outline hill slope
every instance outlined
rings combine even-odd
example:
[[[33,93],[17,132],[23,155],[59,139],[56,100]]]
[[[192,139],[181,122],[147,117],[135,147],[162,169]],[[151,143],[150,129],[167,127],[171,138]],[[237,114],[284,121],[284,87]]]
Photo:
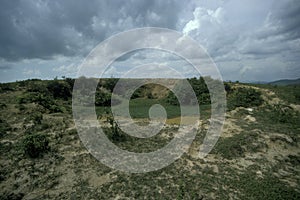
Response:
[[[64,96],[60,89],[67,90],[72,84],[67,85],[65,81],[42,81],[37,80],[6,84],[1,84],[0,107],[0,161],[0,199],[155,199],[300,199],[300,124],[300,104],[298,99],[294,98],[292,102],[281,92],[283,88],[255,86],[250,84],[229,84],[228,97],[231,108],[227,113],[223,133],[211,153],[202,160],[198,156],[199,149],[210,123],[208,117],[200,118],[199,130],[195,140],[187,153],[170,165],[160,170],[143,174],[131,174],[110,169],[92,156],[83,145],[76,131],[72,116],[71,105],[71,98]],[[107,119],[103,114],[99,121],[107,135],[117,146],[128,151],[143,152],[150,152],[163,147],[176,135],[178,117],[168,120],[174,122],[165,125],[163,130],[155,136],[145,140],[125,136],[115,139]],[[244,95],[260,95],[263,101],[254,104],[246,100],[246,105]],[[286,87],[285,91],[291,96],[300,88]],[[136,100],[141,104],[145,101],[144,97]],[[209,107],[203,110],[209,117]],[[139,123],[144,123],[144,119],[135,119]],[[100,113],[105,109],[100,107]],[[154,87],[155,93],[159,90]]]
[[[283,86],[290,85],[299,85],[300,83],[300,78],[298,79],[293,79],[295,80],[288,79],[284,79],[271,82],[267,83],[269,84],[272,85],[279,85]]]

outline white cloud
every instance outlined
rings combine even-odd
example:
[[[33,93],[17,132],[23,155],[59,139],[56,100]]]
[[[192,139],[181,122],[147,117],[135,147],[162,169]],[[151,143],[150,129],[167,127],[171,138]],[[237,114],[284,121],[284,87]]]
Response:
[[[185,34],[189,34],[191,31],[199,29],[204,29],[211,28],[208,26],[214,26],[222,23],[225,13],[224,9],[222,7],[218,7],[216,10],[212,10],[200,7],[196,7],[193,13],[193,19],[186,23],[186,24],[183,29],[183,33]]]
[[[24,69],[23,72],[24,75],[29,76],[40,76],[41,74],[40,70],[36,69]]]
[[[63,74],[63,75],[68,77],[71,76],[69,77],[74,77],[76,75],[79,68],[79,67],[76,63],[72,63],[68,65],[63,65],[56,67],[53,68],[54,73],[55,72],[58,72],[59,74]]]

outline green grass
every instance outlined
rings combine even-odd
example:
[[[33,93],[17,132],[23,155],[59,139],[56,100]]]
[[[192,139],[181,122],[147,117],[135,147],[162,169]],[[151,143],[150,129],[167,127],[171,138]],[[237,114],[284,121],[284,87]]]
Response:
[[[135,99],[131,99],[129,105],[129,110],[131,117],[135,119],[142,118],[149,118],[149,111],[152,105],[158,104],[162,105],[165,109],[167,113],[167,118],[170,119],[178,117],[182,116],[181,115],[181,113],[180,106],[172,105],[163,100],[154,99],[150,99],[139,98]],[[203,118],[207,119],[210,115],[210,105],[200,105],[199,107],[201,118],[203,117]],[[96,106],[96,112],[98,116],[107,114],[111,114],[111,107]],[[193,107],[189,106],[184,106],[184,107],[190,115],[191,114],[196,114],[196,113]]]
[[[149,111],[151,107],[152,106],[156,104],[161,104],[166,110],[167,114],[167,118],[172,118],[177,117],[181,115],[180,108],[181,107],[177,106],[171,105],[162,101],[160,101],[156,99],[143,99],[139,98],[141,99],[134,99],[130,100],[130,102],[129,107],[132,118],[149,118]]]

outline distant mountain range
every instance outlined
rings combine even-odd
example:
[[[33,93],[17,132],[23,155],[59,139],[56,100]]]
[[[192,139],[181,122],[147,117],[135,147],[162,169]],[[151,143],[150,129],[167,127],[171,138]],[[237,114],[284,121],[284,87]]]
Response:
[[[241,81],[241,83],[259,84],[263,84],[278,85],[282,86],[291,85],[300,85],[300,78],[296,79],[282,79],[274,81],[269,82],[267,81]]]
[[[299,85],[300,83],[300,78],[296,79],[283,79],[271,82],[267,83],[269,84],[274,85],[284,85],[282,86],[287,85]]]

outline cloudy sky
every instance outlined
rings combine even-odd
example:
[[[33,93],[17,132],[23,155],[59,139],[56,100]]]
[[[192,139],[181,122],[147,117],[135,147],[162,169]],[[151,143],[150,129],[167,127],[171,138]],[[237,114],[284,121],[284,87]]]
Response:
[[[78,68],[83,60],[96,45],[114,34],[134,28],[149,27],[159,27],[173,29],[191,37],[204,47],[218,67],[224,80],[257,81],[269,81],[286,78],[300,78],[300,0],[294,0],[242,0],[171,1],[167,0],[106,0],[87,0],[2,0],[0,8],[0,82],[5,82],[33,78],[52,79],[57,76],[76,77]],[[146,60],[163,54],[156,54],[150,51],[141,51],[124,56],[116,61],[111,68],[108,76],[119,76],[122,71],[121,67],[125,68],[141,59]],[[173,56],[164,56],[169,59]]]

